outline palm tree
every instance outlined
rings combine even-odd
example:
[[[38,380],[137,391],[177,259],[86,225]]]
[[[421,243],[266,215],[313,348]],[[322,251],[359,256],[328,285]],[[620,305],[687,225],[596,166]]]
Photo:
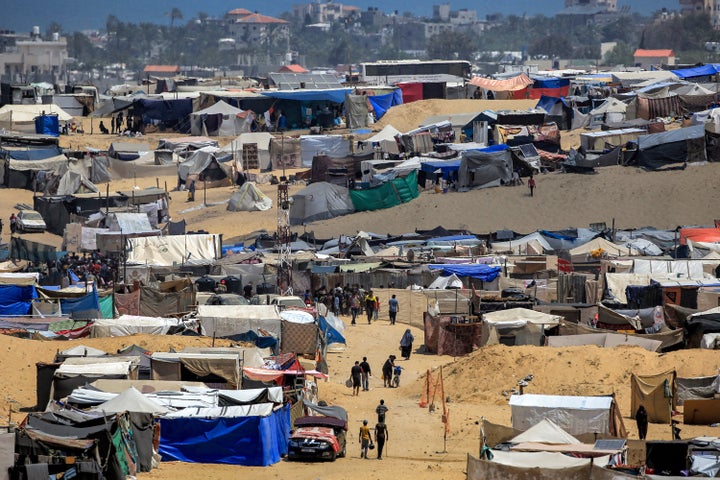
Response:
[[[183,15],[179,8],[175,7],[174,6],[169,14],[168,14],[170,18],[170,26],[172,29],[174,25],[174,21],[177,19],[178,20],[183,19]]]

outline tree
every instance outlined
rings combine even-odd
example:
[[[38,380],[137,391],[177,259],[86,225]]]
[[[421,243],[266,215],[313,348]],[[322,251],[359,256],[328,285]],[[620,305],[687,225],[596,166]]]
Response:
[[[179,20],[183,19],[183,15],[180,9],[176,7],[173,7],[171,11],[168,15],[170,18],[170,27],[173,28],[175,20]]]
[[[426,50],[429,58],[434,59],[444,59],[451,60],[455,59],[470,60],[474,57],[474,54],[477,50],[477,39],[469,34],[462,32],[449,31],[442,34],[432,36],[428,41]]]
[[[546,55],[550,57],[567,58],[571,58],[572,54],[572,48],[567,39],[567,38],[559,34],[550,34],[536,40],[529,48],[528,54],[533,55]]]
[[[624,42],[618,42],[614,48],[606,54],[603,60],[603,64],[611,66],[620,65],[633,65],[634,61],[634,53],[631,47]]]

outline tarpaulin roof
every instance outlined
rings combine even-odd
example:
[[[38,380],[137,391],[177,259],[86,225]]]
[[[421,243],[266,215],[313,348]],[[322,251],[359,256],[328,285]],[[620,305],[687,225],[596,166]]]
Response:
[[[0,108],[0,121],[25,122],[30,122],[34,121],[35,117],[45,114],[58,115],[58,120],[63,121],[68,121],[74,118],[57,105],[53,104],[9,104]]]
[[[545,88],[549,89],[567,87],[570,83],[570,78],[546,77],[536,76],[534,75],[531,77],[534,81],[533,88]]]
[[[445,264],[429,264],[428,267],[432,270],[441,270],[445,276],[446,275],[455,274],[460,277],[469,277],[478,279],[483,281],[490,282],[499,276],[502,269],[498,266],[491,266],[480,264],[461,264],[457,265]]]
[[[704,138],[705,132],[704,125],[697,125],[689,127],[682,128],[638,137],[638,148],[641,150],[651,148],[663,144],[684,141],[699,138]]]
[[[681,79],[697,77],[704,76],[714,75],[720,71],[720,64],[707,64],[705,65],[688,68],[673,70],[670,71]]]
[[[343,103],[345,100],[345,95],[352,92],[352,89],[348,88],[339,88],[337,89],[307,90],[306,89],[296,90],[262,91],[263,95],[269,97],[278,99],[302,101],[329,101],[335,103]]]
[[[534,81],[524,73],[512,78],[504,80],[496,80],[475,76],[468,82],[472,85],[492,91],[519,91],[534,83]]]

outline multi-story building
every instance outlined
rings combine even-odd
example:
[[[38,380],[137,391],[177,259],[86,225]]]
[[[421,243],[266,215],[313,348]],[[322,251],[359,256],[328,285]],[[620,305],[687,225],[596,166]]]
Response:
[[[297,4],[292,6],[292,14],[297,19],[305,20],[307,16],[312,23],[324,23],[343,22],[347,19],[355,19],[360,17],[360,7],[345,5],[338,3],[317,1],[306,4]]]
[[[720,0],[680,0],[680,8],[681,14],[706,13],[711,17],[711,23],[716,30],[720,28]]]
[[[599,12],[608,13],[617,11],[617,0],[565,0],[565,10],[571,10],[575,9],[580,10],[587,10],[591,9]]]
[[[67,74],[68,55],[66,39],[55,33],[50,40],[43,40],[40,34],[39,27],[34,27],[31,35],[19,35],[11,34],[3,35],[3,47],[0,53],[0,75],[5,82],[12,83],[22,83],[34,81],[48,81],[54,83],[64,80]]]
[[[228,20],[228,28],[230,35],[235,41],[237,47],[278,46],[280,47],[287,46],[289,39],[289,23],[285,20],[256,13],[245,14],[241,13],[236,13],[245,9],[237,9],[227,13],[226,17]]]

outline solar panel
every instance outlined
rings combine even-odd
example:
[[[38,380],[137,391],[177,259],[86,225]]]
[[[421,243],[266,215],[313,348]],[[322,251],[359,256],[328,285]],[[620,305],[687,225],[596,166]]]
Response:
[[[593,449],[598,450],[621,450],[625,447],[626,441],[625,439],[600,439],[595,441]]]
[[[539,155],[534,145],[532,144],[527,144],[523,145],[520,145],[519,148],[525,158],[537,157]]]

